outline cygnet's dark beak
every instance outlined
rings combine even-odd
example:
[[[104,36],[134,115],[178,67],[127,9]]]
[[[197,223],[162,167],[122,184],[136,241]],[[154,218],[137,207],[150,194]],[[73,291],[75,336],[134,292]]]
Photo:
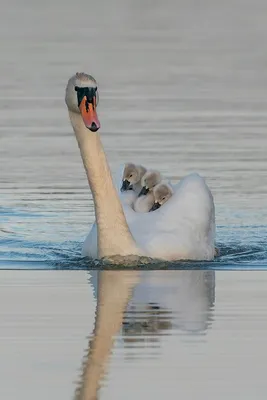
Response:
[[[120,190],[122,191],[120,192],[123,192],[127,190],[130,190],[131,189],[130,185],[132,184],[126,179],[124,181],[123,179],[122,185]]]
[[[157,202],[155,202],[149,211],[149,212],[154,211],[160,208],[161,206],[161,204]]]
[[[145,195],[149,192],[149,188],[148,188],[144,186],[144,188],[143,186],[138,196],[139,197],[143,195]]]

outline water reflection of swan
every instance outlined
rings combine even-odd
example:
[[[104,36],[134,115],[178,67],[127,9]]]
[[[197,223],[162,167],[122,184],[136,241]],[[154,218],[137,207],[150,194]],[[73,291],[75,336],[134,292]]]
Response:
[[[151,335],[156,335],[160,332],[163,333],[167,330],[179,330],[189,334],[205,334],[210,324],[210,312],[215,300],[215,278],[214,271],[155,271],[151,272],[144,272],[141,278],[140,284],[134,289],[132,298],[128,305],[124,323],[123,330],[126,336],[125,341],[129,341],[129,335],[134,336],[136,341],[147,341],[146,337],[147,335],[150,341]]]
[[[125,345],[143,339],[147,334],[153,342],[158,339],[158,335],[178,328],[186,333],[202,334],[206,332],[211,323],[211,313],[215,299],[215,271],[206,271],[194,270],[190,271],[90,271],[91,280],[97,300],[95,327],[92,338],[89,342],[83,366],[81,380],[75,394],[75,400],[97,400],[97,395],[112,347],[117,334],[121,331]]]

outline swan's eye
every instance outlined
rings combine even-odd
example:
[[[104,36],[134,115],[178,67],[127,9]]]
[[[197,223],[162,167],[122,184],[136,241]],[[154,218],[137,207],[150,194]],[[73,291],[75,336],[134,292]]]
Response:
[[[130,179],[133,175],[131,174],[129,175]]]
[[[165,200],[166,197],[163,197],[162,200]]]

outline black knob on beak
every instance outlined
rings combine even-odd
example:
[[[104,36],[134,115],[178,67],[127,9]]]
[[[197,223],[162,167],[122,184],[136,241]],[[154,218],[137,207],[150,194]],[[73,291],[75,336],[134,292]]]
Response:
[[[95,122],[92,122],[90,129],[92,132],[96,132],[99,128]]]

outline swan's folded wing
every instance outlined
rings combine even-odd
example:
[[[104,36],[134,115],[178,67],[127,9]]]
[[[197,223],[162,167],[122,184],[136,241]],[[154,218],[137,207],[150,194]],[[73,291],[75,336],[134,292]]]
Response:
[[[97,238],[97,226],[95,221],[90,230],[90,231],[85,240],[82,247],[82,256],[85,257],[89,257],[93,259],[96,259],[98,255]]]
[[[182,179],[175,187],[175,191],[172,197],[160,208],[154,212],[142,214],[142,219],[138,214],[134,217],[127,214],[127,220],[134,236],[140,247],[145,249],[150,256],[171,259],[212,259],[214,255],[215,226],[214,207],[213,198],[206,184],[204,179],[197,174],[191,174]]]
[[[170,223],[176,224],[183,221],[184,224],[188,226],[188,229],[193,231],[200,236],[207,236],[211,241],[215,239],[210,236],[211,230],[214,230],[215,220],[215,210],[213,197],[204,179],[197,174],[190,174],[181,180],[175,188],[175,192],[171,199],[166,204],[166,208],[161,207],[163,215],[166,213]],[[172,214],[172,218],[168,217],[170,212]]]

